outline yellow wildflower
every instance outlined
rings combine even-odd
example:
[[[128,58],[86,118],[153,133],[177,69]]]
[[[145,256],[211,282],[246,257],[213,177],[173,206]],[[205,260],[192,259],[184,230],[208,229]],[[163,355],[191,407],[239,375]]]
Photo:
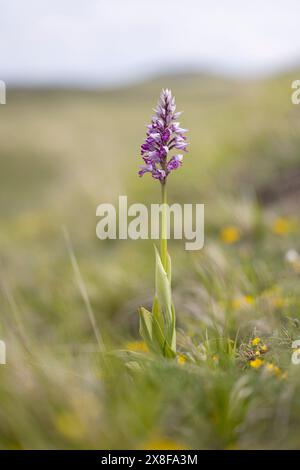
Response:
[[[233,442],[233,443],[228,444],[225,448],[225,450],[231,450],[235,451],[236,450],[240,450],[240,447],[239,449],[238,444]]]
[[[264,352],[268,351],[268,347],[264,344],[265,345],[260,346],[260,350]]]
[[[240,229],[234,226],[229,226],[224,228],[223,228],[220,234],[221,239],[224,243],[229,244],[233,244],[240,240],[241,236]]]
[[[277,376],[281,376],[281,372],[280,368],[272,363],[267,363],[266,365],[266,369],[270,372],[275,374]]]
[[[234,298],[232,302],[232,306],[234,310],[240,310],[242,307],[243,303],[241,299],[242,298]]]
[[[257,346],[261,341],[262,340],[258,337],[255,337],[252,341],[251,343],[253,346]]]
[[[278,309],[282,308],[287,305],[287,301],[288,300],[283,297],[282,290],[279,286],[276,285],[271,288],[264,291],[262,296],[267,302],[271,308]]]
[[[274,297],[271,301],[272,305],[276,308],[283,308],[285,304],[285,299],[281,297]]]
[[[86,430],[83,424],[79,420],[77,416],[69,412],[63,412],[57,416],[56,421],[56,427],[61,434],[70,439],[80,440],[85,434]]]
[[[156,439],[150,440],[143,445],[142,448],[144,450],[186,450],[189,448],[188,447],[181,443],[171,440],[167,438],[158,438]]]
[[[213,354],[212,360],[216,363],[220,362],[219,361],[219,357],[216,353],[214,356]]]
[[[272,225],[272,231],[278,235],[282,236],[290,233],[294,231],[295,227],[295,221],[290,219],[284,218],[279,218],[275,219]]]
[[[134,341],[126,343],[125,348],[125,349],[130,351],[133,352],[148,352],[149,350],[145,342],[143,341]]]
[[[183,355],[179,354],[177,357],[177,360],[178,364],[182,365],[186,363],[186,357]]]
[[[253,297],[249,295],[244,295],[246,296],[241,296],[234,299],[233,298],[232,304],[232,308],[233,306],[234,310],[239,310],[244,307],[244,308],[249,306],[253,304],[254,303],[254,299]]]
[[[254,368],[252,369],[258,369],[263,365],[264,361],[262,359],[256,358],[258,359],[252,359],[254,360],[250,361],[250,366]]]
[[[260,352],[258,349],[255,353],[256,356],[260,356]]]

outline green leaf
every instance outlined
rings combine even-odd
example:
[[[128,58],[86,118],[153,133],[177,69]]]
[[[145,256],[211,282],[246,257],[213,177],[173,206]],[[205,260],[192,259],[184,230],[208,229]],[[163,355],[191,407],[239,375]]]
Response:
[[[160,256],[156,247],[155,246],[156,264],[156,275],[155,277],[156,295],[159,303],[164,309],[169,310],[170,316],[171,318],[171,288],[169,280],[166,272],[163,267]]]
[[[150,350],[157,353],[163,353],[165,339],[163,334],[158,323],[153,314],[143,307],[140,307],[139,311],[140,317],[140,334]]]
[[[159,305],[158,299],[156,295],[153,302],[152,311],[152,313],[156,321],[160,327],[163,332],[164,330],[164,319],[163,314]]]
[[[171,274],[172,276],[171,269],[171,258],[168,252],[167,255],[167,265],[166,269],[167,275],[170,285],[171,288]]]
[[[150,312],[143,307],[139,307],[140,323],[140,334],[144,340],[147,345],[152,344],[152,316]]]
[[[176,340],[175,317],[175,312],[171,296],[171,258],[167,255],[167,265],[165,271],[158,251],[155,246],[156,265],[155,274],[155,295],[151,313],[146,309],[142,307],[139,309],[140,319],[140,333],[149,349],[166,357],[172,358],[176,356]]]
[[[171,346],[172,350],[176,352],[176,317],[174,305],[172,303],[172,325],[171,334],[171,338],[170,343],[171,341]]]
[[[156,314],[157,321],[161,327],[164,322],[163,332],[166,340],[166,344],[171,346],[168,347],[176,353],[176,342],[175,319],[175,312],[172,304],[171,291],[171,284],[170,280],[171,272],[171,263],[169,255],[168,258],[168,274],[164,269],[157,249],[155,246],[156,262],[156,273],[155,282],[156,288],[155,299],[153,307],[153,310]]]

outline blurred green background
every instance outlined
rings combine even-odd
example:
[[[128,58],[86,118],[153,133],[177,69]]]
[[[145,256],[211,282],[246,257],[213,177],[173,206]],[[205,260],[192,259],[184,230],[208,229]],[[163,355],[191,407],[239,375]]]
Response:
[[[0,448],[214,448],[300,447],[299,369],[290,362],[292,340],[300,337],[299,261],[296,254],[299,249],[300,139],[300,108],[291,103],[291,82],[300,75],[295,71],[265,79],[241,80],[194,74],[166,76],[134,86],[107,91],[24,89],[9,90],[6,105],[0,107],[0,200],[1,220],[0,243],[0,336],[7,344],[7,365],[0,365]],[[189,129],[190,149],[179,172],[173,172],[168,184],[169,202],[196,202],[205,204],[205,248],[196,252],[185,251],[183,242],[171,241],[169,248],[173,264],[173,289],[178,318],[178,345],[185,363],[152,359],[139,342],[137,309],[140,305],[151,306],[154,286],[154,257],[152,241],[109,240],[101,241],[96,238],[96,208],[102,201],[117,204],[119,195],[127,195],[129,204],[160,202],[160,185],[147,175],[141,179],[136,174],[141,161],[138,150],[162,86],[170,88],[176,97],[178,110],[184,110],[180,123]],[[88,310],[71,262],[63,230],[68,232],[96,321],[107,349],[106,359],[98,352]],[[269,358],[262,360],[279,368],[278,374],[268,374],[266,365],[248,366],[254,352],[251,341],[258,336],[267,346]]]

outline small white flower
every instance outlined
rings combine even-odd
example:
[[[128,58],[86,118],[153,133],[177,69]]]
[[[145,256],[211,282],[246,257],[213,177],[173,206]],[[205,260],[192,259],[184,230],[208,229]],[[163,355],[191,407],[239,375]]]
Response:
[[[298,252],[294,249],[290,249],[286,252],[285,256],[285,260],[289,263],[291,264],[300,263],[300,256]]]

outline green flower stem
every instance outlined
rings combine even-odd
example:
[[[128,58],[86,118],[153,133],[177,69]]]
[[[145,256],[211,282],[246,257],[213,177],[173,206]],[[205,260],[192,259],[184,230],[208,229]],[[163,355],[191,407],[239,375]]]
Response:
[[[162,202],[163,206],[161,216],[161,233],[160,248],[160,252],[162,264],[166,272],[167,270],[167,234],[166,215],[167,195],[166,184],[162,182],[161,186],[162,192]]]

